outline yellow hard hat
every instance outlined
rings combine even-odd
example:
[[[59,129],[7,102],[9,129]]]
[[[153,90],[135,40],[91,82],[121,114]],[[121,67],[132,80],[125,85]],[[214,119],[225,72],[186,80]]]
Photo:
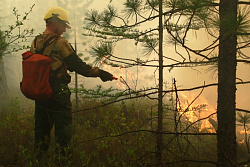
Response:
[[[45,15],[44,18],[45,21],[50,18],[52,17],[56,17],[65,22],[67,26],[68,30],[69,29],[71,28],[69,24],[69,17],[67,11],[60,7],[53,7],[49,9]]]

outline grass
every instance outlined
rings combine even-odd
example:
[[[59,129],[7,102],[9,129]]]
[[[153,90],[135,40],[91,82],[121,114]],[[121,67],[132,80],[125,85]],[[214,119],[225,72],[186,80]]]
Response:
[[[35,166],[59,166],[62,160],[66,161],[65,166],[108,167],[127,167],[148,166],[156,164],[155,152],[156,148],[156,134],[144,131],[137,132],[140,130],[156,130],[156,121],[154,113],[156,109],[153,105],[156,105],[151,101],[146,99],[134,100],[111,105],[96,109],[83,112],[74,113],[73,125],[74,129],[74,133],[71,144],[71,149],[65,150],[67,156],[59,160],[54,156],[54,149],[55,143],[52,138],[51,147],[39,163],[34,157],[35,153],[33,150],[34,126],[34,115],[33,106],[28,105],[26,106],[21,105],[18,99],[12,99],[9,103],[2,107],[0,113],[0,166],[6,166],[11,165],[20,167]],[[164,142],[163,161],[166,162],[166,166],[177,167],[181,166],[204,167],[216,166],[214,164],[204,163],[184,162],[184,160],[189,159],[200,161],[216,161],[216,138],[213,136],[186,136],[164,135]],[[83,100],[80,108],[87,108],[96,106],[102,104],[101,100]],[[173,129],[171,121],[165,120],[164,129]],[[183,160],[180,164],[174,162]]]

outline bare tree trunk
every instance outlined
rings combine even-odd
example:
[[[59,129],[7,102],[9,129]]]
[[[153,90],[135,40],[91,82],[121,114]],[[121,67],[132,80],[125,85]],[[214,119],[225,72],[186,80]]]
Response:
[[[162,124],[163,118],[163,93],[162,95],[163,87],[163,51],[162,47],[163,41],[163,33],[162,14],[162,0],[159,0],[159,87],[158,92],[159,90],[158,97],[158,118],[157,137],[157,150],[156,154],[158,167],[163,167],[162,159],[163,141],[162,136],[163,122]]]
[[[4,104],[8,99],[9,97],[9,92],[6,79],[4,67],[4,62],[2,58],[0,58],[0,105]]]
[[[235,100],[236,86],[235,82],[236,78],[236,51],[237,37],[236,33],[237,23],[237,8],[238,0],[220,0],[220,10],[219,8],[220,16],[220,39],[219,54],[218,77],[218,97],[217,112],[218,118],[218,132],[217,141],[218,167],[236,167],[237,165],[236,135],[236,127],[235,123],[236,119],[235,108]]]

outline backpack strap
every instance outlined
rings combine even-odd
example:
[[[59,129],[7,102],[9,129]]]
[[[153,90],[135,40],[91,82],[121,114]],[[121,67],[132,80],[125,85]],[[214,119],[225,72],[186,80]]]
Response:
[[[45,52],[46,47],[50,45],[50,44],[54,42],[53,40],[58,38],[60,36],[56,35],[54,35],[52,36],[44,42],[44,45],[42,49],[40,50],[35,49],[35,53],[39,54],[43,54],[44,50]],[[36,48],[37,37],[35,37],[34,44],[34,48]]]

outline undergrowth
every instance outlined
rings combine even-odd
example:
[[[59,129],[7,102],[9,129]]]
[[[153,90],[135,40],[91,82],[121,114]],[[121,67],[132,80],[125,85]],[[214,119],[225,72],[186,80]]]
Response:
[[[155,166],[156,162],[155,154],[156,146],[156,134],[151,132],[156,130],[156,117],[155,113],[157,108],[155,103],[147,99],[130,100],[125,102],[121,102],[92,110],[88,110],[80,112],[75,112],[73,121],[74,133],[72,140],[70,149],[65,150],[66,155],[63,159],[57,159],[54,153],[55,143],[53,138],[48,151],[42,159],[38,162],[35,158],[35,153],[33,149],[34,127],[34,111],[33,107],[20,105],[19,99],[12,99],[9,103],[3,106],[0,111],[0,166],[7,166],[11,165],[20,167],[37,166],[62,166],[60,161],[64,160],[67,163],[63,166],[72,166],[78,167],[82,166],[91,167],[126,167],[149,166]],[[173,135],[164,135],[164,144],[163,161],[166,162],[166,166],[177,167],[182,166],[193,167],[214,166],[213,164],[205,163],[203,164],[199,163],[185,162],[186,159],[205,160],[211,160],[215,161],[216,155],[216,141],[214,136],[207,137],[201,136],[197,137],[191,136],[179,136]],[[103,104],[101,100],[91,99],[84,99],[79,107],[81,109],[95,107]],[[165,120],[165,130],[172,129],[173,124],[170,120]],[[180,163],[174,163],[181,160],[184,161]]]

